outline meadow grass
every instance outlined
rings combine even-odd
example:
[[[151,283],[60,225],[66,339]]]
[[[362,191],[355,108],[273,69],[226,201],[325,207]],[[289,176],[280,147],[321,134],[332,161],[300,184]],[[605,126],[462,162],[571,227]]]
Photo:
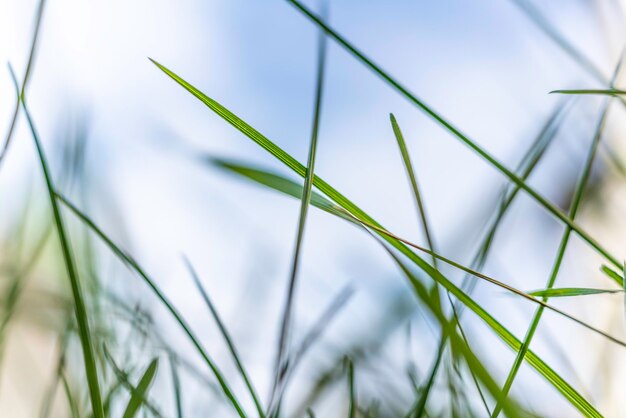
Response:
[[[182,259],[230,357],[227,363],[211,355],[186,318],[142,265],[63,191],[64,181],[55,178],[27,101],[27,87],[32,69],[46,2],[40,1],[25,73],[20,84],[12,68],[8,67],[16,89],[16,104],[0,154],[0,165],[9,151],[20,111],[25,116],[45,187],[51,218],[22,268],[13,273],[4,293],[0,331],[0,356],[10,334],[9,328],[33,267],[49,244],[60,253],[72,297],[58,301],[64,318],[52,380],[41,403],[41,418],[52,416],[59,389],[63,391],[68,414],[73,417],[185,417],[186,377],[191,376],[220,408],[216,416],[226,413],[241,417],[279,418],[295,413],[285,405],[300,364],[347,305],[355,289],[351,285],[340,290],[304,335],[296,341],[294,316],[308,214],[311,206],[349,223],[378,245],[404,280],[414,302],[436,327],[436,344],[431,365],[422,373],[407,373],[414,395],[393,416],[418,417],[445,416],[534,416],[527,403],[510,393],[522,364],[530,366],[580,414],[589,417],[603,416],[591,399],[530,348],[546,309],[620,347],[626,347],[625,341],[550,303],[550,298],[573,298],[592,295],[626,297],[625,265],[577,221],[597,156],[600,152],[609,108],[615,100],[625,106],[624,92],[615,86],[622,60],[609,81],[592,61],[566,40],[537,9],[522,0],[512,2],[579,65],[606,88],[554,90],[553,94],[604,96],[603,104],[567,213],[528,183],[577,99],[565,99],[553,110],[515,169],[508,167],[369,57],[328,23],[327,15],[315,13],[297,0],[285,0],[319,31],[312,122],[306,165],[298,160],[235,113],[153,58],[149,58],[157,69],[291,172],[290,176],[246,162],[214,157],[198,159],[204,167],[217,169],[299,200],[299,212],[285,295],[280,316],[271,388],[266,400],[259,394],[254,375],[189,258]],[[396,117],[390,113],[389,140],[394,137],[415,205],[415,215],[426,241],[424,246],[405,238],[409,232],[393,233],[336,188],[315,173],[323,105],[327,44],[330,39],[415,107],[507,179],[469,266],[443,255],[427,212],[428,197],[419,186],[418,170],[413,164],[405,135]],[[495,278],[483,272],[501,225],[521,191],[565,227],[544,288],[530,291],[515,288],[507,278]],[[138,279],[167,313],[193,349],[193,357],[181,353],[179,345],[164,338],[148,312],[107,291],[99,277],[92,246],[93,238]],[[318,395],[325,390],[344,393],[345,407],[337,416],[358,417],[390,416],[380,412],[378,400],[361,397],[359,376],[370,365],[356,349],[341,354],[312,386],[295,414],[315,417]],[[555,287],[573,233],[603,258],[602,273],[620,288]],[[518,338],[472,294],[480,280],[536,307],[523,339]],[[474,350],[465,328],[464,311],[468,309],[516,355],[503,383],[491,369],[489,354]],[[170,381],[173,412],[165,412],[160,399],[164,391],[151,392],[160,380]],[[445,380],[449,406],[444,412],[432,407],[437,385]],[[76,252],[70,225],[78,225],[89,233],[80,241],[86,254]],[[72,342],[79,345],[82,360],[79,372],[69,360]],[[119,326],[111,324],[113,317],[127,328],[130,348],[124,346]],[[464,277],[460,286],[452,279],[450,268]],[[231,373],[223,372],[233,367],[243,384],[237,386]],[[28,239],[20,224],[16,232],[19,242]],[[164,377],[163,361],[169,366],[169,376]],[[610,154],[617,167],[622,166],[617,156]],[[151,346],[150,357],[141,348]]]

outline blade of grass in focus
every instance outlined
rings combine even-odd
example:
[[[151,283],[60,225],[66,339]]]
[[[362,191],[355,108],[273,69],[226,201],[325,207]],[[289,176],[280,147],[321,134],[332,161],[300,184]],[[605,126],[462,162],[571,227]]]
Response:
[[[95,418],[104,418],[101,396],[93,344],[93,338],[90,330],[86,304],[80,280],[77,273],[68,234],[55,195],[55,189],[47,160],[36,129],[23,95],[20,91],[15,74],[9,65],[10,72],[14,82],[17,94],[20,98],[22,107],[31,132],[44,178],[53,215],[54,222],[61,246],[64,263],[71,287],[75,313],[83,355],[85,369],[92,407],[92,412]]]
[[[358,407],[357,408],[356,395],[355,385],[354,370],[354,365],[351,360],[347,356],[346,361],[347,374],[348,380],[349,402],[348,418],[355,418]]]
[[[464,134],[450,122],[429,106],[406,88],[329,26],[318,16],[296,0],[285,0],[293,5],[305,16],[319,27],[323,29],[326,33],[367,67],[379,76],[403,96],[441,126],[466,145],[515,184],[520,186],[532,198],[555,217],[570,227],[586,242],[613,265],[619,267],[621,263],[598,242],[556,206],[527,184],[513,172],[497,159]],[[203,102],[202,95],[198,90],[164,67],[155,62],[161,69],[177,81]],[[201,95],[197,95],[194,90]],[[207,102],[204,103],[210,106]]]
[[[284,309],[281,316],[279,337],[275,367],[275,375],[268,408],[268,415],[271,417],[279,415],[279,405],[281,405],[281,398],[284,392],[282,388],[288,367],[285,363],[290,347],[290,334],[292,326],[293,306],[305,229],[309,205],[311,199],[318,138],[324,85],[324,79],[326,63],[326,36],[320,31],[319,35],[317,61],[317,71],[313,120],[304,187],[304,193],[302,194],[296,238]]]
[[[86,215],[68,200],[58,193],[55,193],[57,198],[80,220],[96,234],[112,252],[119,259],[132,270],[139,275],[169,312],[182,329],[196,350],[213,373],[217,380],[222,390],[240,417],[247,417],[244,411],[220,370],[205,350],[198,339],[182,316],[156,284],[156,282],[150,278],[142,267],[129,255],[125,252],[117,245]]]
[[[580,95],[606,95],[616,97],[616,96],[625,95],[626,91],[617,89],[576,89],[572,90],[556,90],[550,91],[550,94],[557,94]]]
[[[427,243],[427,248],[434,253],[438,252],[434,244],[432,229],[428,220],[416,176],[404,138],[401,130],[394,115],[390,113],[390,120],[394,134],[396,138],[407,174],[409,178],[418,213],[422,228],[425,234]],[[448,335],[442,333],[436,358],[429,376],[428,382],[418,402],[418,409],[417,416],[421,417],[425,410],[425,406],[442,360]],[[476,380],[475,375],[473,377],[476,387],[487,411],[489,411],[482,390]],[[452,309],[453,315],[456,319],[456,310],[449,292],[445,293]],[[432,265],[437,270],[437,258],[432,254]],[[461,330],[461,335],[465,338],[465,334],[462,329],[459,321],[455,320],[456,324]],[[432,288],[439,295],[437,283]],[[465,340],[466,344],[470,344]]]
[[[130,399],[123,415],[123,418],[134,418],[137,414],[141,406],[146,399],[150,387],[156,375],[158,367],[158,358],[154,358],[145,371],[137,386],[133,388]]]
[[[243,363],[232,339],[222,320],[208,294],[204,288],[195,269],[189,260],[185,256],[184,261],[197,289],[201,295],[220,331],[228,347],[234,362],[246,385],[259,414],[261,418],[265,418],[265,415],[256,391],[243,364]]]
[[[540,297],[550,298],[555,297],[569,297],[589,295],[602,294],[608,294],[621,293],[625,291],[622,289],[617,290],[603,289],[581,288],[549,288],[551,289],[535,290],[537,291],[528,292],[528,294],[533,296]]]
[[[306,174],[306,168],[286,152],[217,102],[211,99],[169,70],[153,60],[153,62],[164,72],[215,112],[303,178]],[[511,333],[492,317],[479,305],[440,273],[398,240],[388,236],[383,236],[386,240],[408,258],[433,279],[441,283],[481,318],[512,348],[517,352],[522,344]],[[588,402],[546,364],[537,357],[529,355],[528,361],[570,401],[576,408],[587,416],[600,416],[592,405]],[[313,184],[345,210],[360,219],[379,226],[373,219],[326,182],[314,175]],[[524,182],[514,182],[524,189]]]

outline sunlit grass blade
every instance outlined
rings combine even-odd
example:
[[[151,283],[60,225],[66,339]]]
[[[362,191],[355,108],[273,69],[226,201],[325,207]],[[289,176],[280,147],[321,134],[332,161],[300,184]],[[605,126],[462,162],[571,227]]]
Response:
[[[68,234],[55,195],[54,183],[50,173],[49,165],[33,121],[25,101],[24,96],[20,94],[22,107],[35,145],[40,166],[42,170],[51,207],[55,226],[59,239],[66,271],[70,282],[74,304],[74,308],[83,355],[85,369],[92,407],[92,412],[95,418],[104,418],[100,389],[92,339],[85,300],[80,280],[77,273]],[[17,93],[20,90],[14,73],[9,66]]]
[[[519,185],[533,199],[555,217],[572,228],[581,238],[616,267],[620,266],[617,258],[610,254],[605,248],[578,225],[569,218],[565,213],[526,183],[497,159],[464,134],[455,126],[411,92],[404,86],[371,60],[328,25],[318,16],[296,0],[285,0],[293,5],[314,23],[361,62],[437,123],[448,131],[515,184]],[[203,94],[160,64],[156,64],[166,73],[203,101]],[[204,102],[210,107],[210,103]]]
[[[568,216],[573,220],[575,219],[584,194],[603,133],[603,132],[611,102],[608,98],[601,112],[599,120],[584,163],[583,168],[578,180],[570,207]],[[525,354],[529,347],[543,314],[544,306],[542,305],[537,309],[526,334],[522,348],[518,353],[505,382],[503,389],[503,398],[499,399],[492,414],[492,418],[496,418],[501,410],[501,403],[508,394],[523,360]],[[551,273],[546,285],[546,290],[553,287],[560,270],[565,253],[568,245],[572,230],[570,226],[566,224],[552,269]],[[618,76],[620,71],[622,61],[620,59],[614,72],[611,83],[612,84]],[[543,296],[542,301],[547,302],[548,296]]]
[[[581,288],[552,288],[548,289],[539,290],[528,292],[528,294],[532,296],[549,298],[558,297],[569,297],[589,295],[602,294],[608,294],[621,293],[625,290],[605,289]]]
[[[182,316],[156,284],[136,261],[111,240],[92,220],[68,200],[60,194],[56,193],[56,197],[80,220],[100,238],[103,242],[112,252],[117,257],[132,270],[139,275],[169,312],[184,332],[196,350],[210,369],[216,378],[222,390],[240,417],[245,417],[246,415],[235,395],[220,370],[205,350],[198,339]]]
[[[248,374],[246,371],[237,349],[231,337],[207,292],[204,288],[196,271],[190,261],[185,256],[184,260],[190,274],[193,279],[195,285],[201,295],[220,331],[228,347],[234,362],[246,385],[261,418],[265,417],[265,415],[256,391]]]
[[[153,61],[158,67],[220,116],[239,130],[301,177],[306,176],[306,168],[294,158],[216,101],[208,97],[191,85],[161,65]],[[383,234],[383,238],[435,280],[439,282],[457,298],[474,312],[485,322],[514,350],[518,351],[521,345],[519,340],[491,316],[478,304],[419,256],[412,251],[405,244],[394,238]],[[533,354],[529,353],[526,359],[571,402],[578,409],[587,416],[600,416],[593,406],[587,401],[545,363]],[[374,225],[379,226],[373,219],[357,206],[322,179],[314,175],[313,184],[323,193],[333,200],[348,213]],[[523,182],[518,182],[521,188]]]
[[[124,412],[123,418],[134,418],[137,414],[141,406],[144,402],[147,396],[148,391],[156,375],[158,367],[158,358],[154,358],[145,371],[137,386],[133,388],[130,399]]]
[[[580,95],[606,95],[616,97],[616,96],[625,95],[626,91],[617,89],[576,89],[572,90],[556,90],[550,91],[550,94],[557,94]]]

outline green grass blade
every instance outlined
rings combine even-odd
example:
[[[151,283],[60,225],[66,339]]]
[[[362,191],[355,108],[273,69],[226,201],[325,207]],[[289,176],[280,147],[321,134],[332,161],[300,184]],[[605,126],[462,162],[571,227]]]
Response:
[[[180,381],[178,370],[178,365],[176,359],[174,355],[170,354],[169,359],[170,368],[172,379],[172,384],[174,392],[174,396],[176,411],[176,418],[183,418],[182,397]]]
[[[240,417],[247,417],[244,411],[220,370],[208,354],[198,339],[182,316],[156,284],[136,261],[111,240],[94,222],[67,199],[56,192],[56,197],[80,220],[96,234],[113,253],[117,257],[132,270],[136,272],[148,286],[176,321],[184,332],[196,350],[213,373],[217,380],[222,390]]]
[[[626,91],[622,90],[614,89],[575,89],[573,90],[554,90],[549,93],[552,94],[556,94],[579,95],[606,95],[615,97],[621,95],[625,95]]]
[[[609,267],[605,265],[602,265],[601,270],[604,273],[610,278],[619,283],[626,283],[626,280],[624,280],[624,276],[621,275]]]
[[[284,384],[285,372],[285,363],[289,346],[289,340],[292,323],[293,307],[302,247],[308,210],[311,199],[319,129],[324,82],[326,55],[326,38],[321,31],[319,37],[319,43],[315,99],[314,114],[304,186],[304,191],[302,195],[295,246],[285,301],[285,305],[281,317],[277,354],[276,358],[274,383],[269,404],[268,415],[273,416],[278,413],[278,407],[281,403],[281,397],[284,392],[281,388]]]
[[[86,306],[80,280],[77,273],[71,247],[62,215],[55,197],[55,189],[46,157],[33,121],[23,96],[20,94],[22,107],[30,129],[44,177],[55,225],[61,246],[64,263],[71,287],[75,313],[82,350],[85,369],[92,407],[92,412],[95,418],[104,418],[104,415],[93,345]],[[19,88],[13,70],[11,73],[17,92]]]
[[[527,294],[538,297],[552,298],[553,297],[571,297],[588,295],[621,293],[625,290],[605,289],[581,288],[551,288],[547,289],[532,291]]]
[[[210,312],[220,331],[228,347],[235,364],[245,383],[256,407],[258,413],[261,418],[265,418],[265,415],[256,391],[243,364],[237,349],[228,331],[208,294],[204,288],[195,269],[189,260],[185,256],[184,260],[190,274],[194,282]]]
[[[146,398],[149,389],[156,375],[158,367],[158,358],[154,358],[147,368],[139,382],[132,392],[131,396],[122,418],[134,418]]]
[[[434,253],[438,252],[435,246],[430,224],[428,220],[415,173],[402,132],[394,115],[390,113],[390,122],[400,150],[405,168],[410,181],[414,198],[415,199],[420,221],[425,234],[428,247]],[[431,389],[439,369],[447,340],[447,334],[442,334],[440,342],[440,346],[437,352],[437,356],[434,362],[427,385],[422,395],[423,400],[420,400],[417,416],[421,418]],[[452,309],[454,317],[456,318],[457,313],[449,292],[446,295]],[[438,268],[436,256],[432,255],[432,259],[433,267]],[[465,334],[462,329],[460,322],[456,320],[456,325],[461,329],[461,335],[465,338]],[[476,387],[482,399],[484,399],[480,386],[476,383]],[[433,288],[438,295],[438,287],[436,284]],[[474,381],[476,382],[475,376]]]
[[[617,267],[621,266],[617,259],[612,255],[598,242],[557,207],[534,189],[528,185],[519,177],[502,163],[463,133],[451,123],[406,88],[329,26],[318,16],[296,0],[285,0],[293,5],[308,18],[367,67],[390,85],[409,101],[471,149],[478,155],[526,192],[538,203],[559,220],[569,226],[587,243],[612,264]],[[155,62],[161,69],[202,100],[194,91],[202,94],[175,74]]]
[[[350,359],[346,357],[346,363],[348,383],[349,401],[348,418],[355,418],[358,408],[356,398],[355,382],[354,373],[354,365]]]
[[[158,67],[220,116],[300,176],[304,177],[306,173],[306,168],[294,158],[216,101],[207,96],[166,68],[153,61]],[[522,345],[519,340],[491,316],[478,304],[400,241],[386,235],[382,237],[435,280],[439,281],[442,285],[493,329],[501,339],[517,352]],[[529,363],[535,368],[580,411],[587,416],[600,416],[593,406],[587,401],[553,370],[533,353],[529,351],[526,358]],[[357,206],[322,179],[315,175],[312,183],[322,192],[329,197],[345,210],[360,219],[379,226],[377,222]],[[523,181],[517,183],[522,188]]]
[[[22,88],[18,92],[14,109],[8,131],[1,150],[0,151],[0,166],[6,156],[14,134],[22,98],[25,97],[26,89],[29,82],[34,62],[36,49],[38,44],[40,30],[42,25],[43,14],[45,9],[46,0],[40,0],[37,9],[33,34],[31,42],[29,55],[26,68],[22,82]],[[9,70],[13,73],[12,69]]]

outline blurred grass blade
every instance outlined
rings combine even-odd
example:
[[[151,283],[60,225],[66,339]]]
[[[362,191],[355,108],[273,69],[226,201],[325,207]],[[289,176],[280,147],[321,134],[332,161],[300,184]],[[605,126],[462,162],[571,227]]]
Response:
[[[277,406],[281,404],[281,397],[283,393],[281,387],[284,383],[285,374],[283,373],[284,365],[290,345],[289,341],[292,321],[294,300],[301,254],[308,211],[312,193],[313,181],[320,121],[324,82],[326,55],[326,36],[320,31],[318,45],[316,88],[313,122],[304,185],[304,191],[301,198],[300,210],[295,244],[290,274],[288,283],[284,309],[281,316],[280,328],[277,353],[276,357],[274,381],[268,409],[268,415],[273,416],[278,413]]]
[[[265,417],[265,415],[256,391],[242,362],[239,354],[231,337],[207,292],[206,292],[195,269],[189,260],[184,256],[184,261],[197,289],[201,295],[220,331],[228,347],[235,364],[245,383],[261,418]]]
[[[550,94],[557,94],[580,95],[606,95],[615,97],[621,95],[625,95],[626,91],[622,90],[614,89],[579,89],[577,90],[555,90],[550,92]]]
[[[104,358],[111,367],[119,383],[128,390],[131,395],[131,401],[137,391],[130,381],[127,373],[119,367],[105,344],[103,344],[103,348]],[[157,418],[162,418],[163,416],[159,411],[149,400],[147,396],[147,390],[140,398],[136,398],[139,402],[139,406],[143,405],[151,414]],[[146,371],[147,372],[151,371],[149,366]]]
[[[55,197],[55,188],[46,157],[33,121],[23,96],[20,94],[22,107],[25,114],[43,174],[53,215],[54,222],[60,242],[64,263],[71,287],[75,313],[81,345],[87,381],[91,400],[92,412],[95,418],[104,418],[103,408],[92,339],[85,300],[73,257],[72,250],[58,203]],[[16,90],[20,92],[13,70],[9,66]]]
[[[606,294],[621,293],[625,291],[623,290],[595,289],[590,288],[551,288],[547,289],[532,291],[527,294],[538,297],[552,298],[553,297],[569,297],[589,295],[600,294]]]
[[[30,76],[33,66],[38,43],[40,30],[42,25],[43,13],[44,13],[46,0],[39,0],[36,14],[35,23],[28,59],[22,82],[21,90],[19,90],[16,98],[14,110],[2,148],[0,151],[0,166],[6,156],[14,134],[22,98],[25,98],[26,89],[30,80]]]
[[[355,385],[354,370],[354,365],[351,360],[347,356],[346,361],[347,373],[348,381],[349,401],[348,418],[355,418],[357,411],[358,407],[357,406]]]
[[[136,387],[131,393],[131,397],[123,414],[123,418],[134,418],[146,398],[149,389],[156,375],[158,364],[158,358],[154,358],[150,363]]]
[[[259,145],[301,177],[306,176],[306,168],[290,155],[220,104],[207,96],[166,68],[153,61],[159,68],[215,112]],[[516,351],[520,350],[521,344],[519,340],[491,316],[478,304],[415,253],[397,239],[381,234],[383,238],[435,280],[439,282],[457,298],[480,317],[485,322],[512,348]],[[600,416],[596,409],[546,364],[530,351],[527,356],[527,361],[535,368],[551,383],[580,411],[587,416]],[[377,226],[381,226],[357,206],[318,176],[314,175],[313,183],[318,189],[329,197],[348,213],[362,220]],[[524,182],[516,182],[522,189]]]
[[[622,266],[613,255],[612,255],[598,242],[557,207],[534,189],[528,185],[512,171],[463,133],[451,123],[406,88],[329,26],[318,16],[296,0],[285,0],[293,5],[308,18],[367,67],[380,77],[433,120],[452,134],[514,183],[518,185],[543,207],[555,217],[570,227],[585,241],[612,264],[618,267]],[[212,99],[206,100],[202,98],[203,94],[166,68],[155,62],[160,68],[211,108]],[[220,112],[214,109],[219,114]]]
[[[57,192],[56,197],[79,219],[96,234],[113,253],[117,257],[125,264],[139,275],[169,312],[182,329],[196,350],[213,373],[219,383],[222,390],[237,412],[240,417],[247,417],[245,413],[236,397],[232,391],[222,373],[203,347],[198,339],[182,316],[156,284],[133,258],[121,249],[86,215],[68,200]]]
[[[178,367],[175,356],[169,353],[169,361],[172,380],[172,384],[174,393],[175,404],[176,410],[176,418],[183,418],[182,397]]]

